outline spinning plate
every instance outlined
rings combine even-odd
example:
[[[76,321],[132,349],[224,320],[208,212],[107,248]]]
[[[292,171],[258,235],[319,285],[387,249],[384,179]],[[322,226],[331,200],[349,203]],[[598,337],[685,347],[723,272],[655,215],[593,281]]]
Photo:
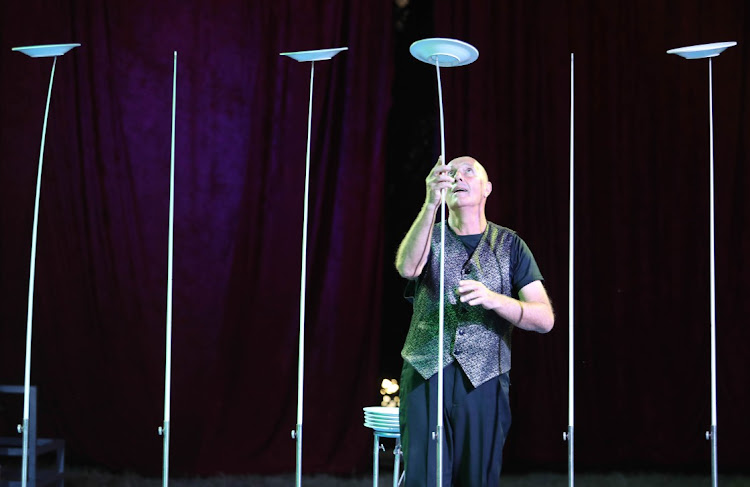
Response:
[[[439,62],[440,67],[451,67],[467,65],[473,62],[478,58],[479,54],[478,50],[473,46],[465,42],[459,40],[447,38],[429,38],[414,42],[410,47],[410,53],[417,59],[426,63],[434,65]]]
[[[12,48],[13,51],[17,51],[32,57],[51,57],[63,55],[74,48],[80,46],[80,43],[71,43],[69,44],[63,44],[43,45],[16,47]]]
[[[348,47],[343,47],[341,48],[337,48],[313,50],[292,52],[280,53],[280,55],[287,56],[300,62],[314,61],[329,60],[341,51],[348,50]]]
[[[700,59],[704,58],[715,57],[722,53],[726,49],[738,45],[734,40],[729,42],[721,42],[689,46],[679,48],[671,49],[666,52],[669,54],[676,54],[686,59]]]

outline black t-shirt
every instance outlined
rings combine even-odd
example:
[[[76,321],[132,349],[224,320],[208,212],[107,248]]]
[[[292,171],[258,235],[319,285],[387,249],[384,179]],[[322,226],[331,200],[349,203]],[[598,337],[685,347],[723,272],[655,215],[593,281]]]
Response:
[[[527,245],[518,235],[514,235],[511,245],[510,253],[512,290],[512,295],[518,298],[518,291],[530,283],[538,280],[543,281],[544,279],[540,271],[531,251]],[[474,235],[455,235],[462,241],[470,256],[474,251],[480,242],[483,234],[476,234]],[[404,297],[412,303],[417,280],[410,280],[405,287]]]
[[[532,253],[524,241],[516,235],[511,244],[510,254],[511,267],[511,277],[514,297],[526,285],[537,280],[543,281],[543,277],[534,258]],[[472,254],[481,240],[482,234],[476,234],[474,235],[457,235],[467,249],[470,255]]]

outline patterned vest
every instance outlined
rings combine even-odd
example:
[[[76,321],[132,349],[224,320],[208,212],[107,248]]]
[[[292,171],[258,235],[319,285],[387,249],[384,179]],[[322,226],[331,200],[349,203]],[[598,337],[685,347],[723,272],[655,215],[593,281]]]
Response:
[[[445,232],[444,360],[443,367],[456,360],[475,388],[490,379],[510,370],[511,362],[511,336],[513,325],[500,317],[493,311],[459,302],[456,290],[459,280],[469,279],[481,282],[490,290],[508,296],[512,294],[510,270],[510,247],[516,233],[509,229],[489,222],[476,249],[471,256],[462,242],[448,225]],[[438,371],[438,354],[437,345],[439,329],[440,229],[442,223],[437,223],[433,229],[430,257],[416,283],[411,324],[402,352],[402,357],[427,380]]]

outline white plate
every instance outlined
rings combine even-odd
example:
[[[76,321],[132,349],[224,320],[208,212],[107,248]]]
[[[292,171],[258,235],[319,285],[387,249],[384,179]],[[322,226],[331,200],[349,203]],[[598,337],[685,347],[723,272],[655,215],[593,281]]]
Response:
[[[459,40],[447,38],[429,38],[414,42],[410,47],[410,53],[417,59],[426,63],[434,65],[439,62],[440,67],[451,67],[467,65],[478,59],[479,53],[477,49],[470,44]]]
[[[398,426],[399,422],[398,420],[393,421],[388,419],[378,418],[374,418],[370,416],[365,416],[365,421],[368,421],[372,423],[385,424],[392,424]]]
[[[80,43],[71,43],[69,44],[41,45],[16,47],[12,48],[13,51],[17,51],[25,54],[31,57],[50,57],[63,55],[74,48],[80,46]]]
[[[369,412],[365,412],[364,414],[365,416],[382,418],[389,419],[398,419],[399,415],[400,414],[389,414],[383,413]]]
[[[388,426],[396,426],[400,425],[398,420],[394,421],[390,421],[386,420],[369,418],[370,417],[366,417],[363,419],[367,422]]]
[[[396,407],[370,406],[372,407],[363,407],[363,411],[366,413],[372,413],[382,415],[394,416],[398,416],[400,408]]]
[[[364,422],[365,421],[369,423],[377,424],[387,426],[399,426],[399,421],[388,421],[369,418],[364,418]]]
[[[397,433],[400,431],[399,428],[381,427],[383,426],[368,424],[370,423],[365,422],[364,425],[365,426],[374,430],[392,433]]]
[[[669,54],[676,54],[687,59],[698,59],[718,56],[720,54],[727,48],[737,45],[737,42],[733,41],[721,42],[689,46],[679,48],[671,49],[666,52]]]
[[[369,413],[365,413],[364,416],[365,418],[369,418],[381,421],[387,421],[398,422],[399,420],[399,416],[397,415],[382,415]]]
[[[340,48],[336,48],[302,51],[280,53],[280,55],[287,56],[300,62],[328,60],[330,59],[340,52],[348,49],[348,47],[344,47]]]

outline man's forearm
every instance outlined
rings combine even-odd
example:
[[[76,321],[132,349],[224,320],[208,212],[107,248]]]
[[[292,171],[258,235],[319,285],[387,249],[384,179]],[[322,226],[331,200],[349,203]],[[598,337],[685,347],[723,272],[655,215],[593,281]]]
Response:
[[[493,309],[498,315],[512,323],[517,327],[526,330],[544,333],[548,332],[552,329],[554,322],[554,314],[549,304],[542,302],[531,302],[519,300],[493,292],[493,297],[496,304]]]
[[[425,203],[401,243],[397,252],[395,265],[397,270],[402,277],[409,278],[414,278],[420,275],[428,258],[430,242],[437,206],[433,204]]]
[[[525,285],[519,292],[519,300],[505,295],[491,291],[482,282],[471,280],[461,280],[457,289],[460,296],[460,301],[467,303],[471,306],[481,306],[496,313],[501,317],[512,323],[516,326],[523,329],[543,333],[549,332],[554,325],[554,314],[551,303],[541,282],[537,280]]]

